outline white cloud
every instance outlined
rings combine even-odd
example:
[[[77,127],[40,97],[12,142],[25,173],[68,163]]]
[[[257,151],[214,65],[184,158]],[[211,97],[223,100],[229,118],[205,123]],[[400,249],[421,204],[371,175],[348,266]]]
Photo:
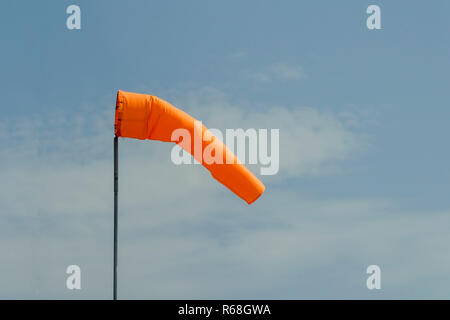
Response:
[[[177,103],[199,118],[208,127],[218,128],[223,131],[228,128],[280,129],[280,171],[276,179],[292,178],[307,175],[323,175],[339,171],[339,163],[369,147],[369,140],[366,134],[359,131],[354,131],[352,127],[343,122],[339,116],[329,111],[320,111],[314,108],[301,106],[294,108],[288,108],[281,106],[274,106],[252,105],[248,103],[230,103],[223,93],[213,88],[205,88],[199,91],[191,93],[184,97],[177,99]]]

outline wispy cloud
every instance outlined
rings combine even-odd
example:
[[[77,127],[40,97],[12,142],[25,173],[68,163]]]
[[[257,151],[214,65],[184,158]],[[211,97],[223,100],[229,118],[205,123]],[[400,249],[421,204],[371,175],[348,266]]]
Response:
[[[283,62],[278,62],[265,67],[261,70],[252,72],[247,70],[246,75],[248,78],[258,82],[267,83],[275,81],[296,81],[301,80],[307,78],[306,74],[301,66],[295,64],[291,64]]]
[[[301,67],[297,65],[282,63],[276,63],[270,67],[271,72],[272,72],[275,77],[281,80],[299,80],[306,77],[306,75]]]
[[[230,54],[230,57],[238,59],[247,57],[247,53],[244,51],[242,50],[238,50],[233,52]]]

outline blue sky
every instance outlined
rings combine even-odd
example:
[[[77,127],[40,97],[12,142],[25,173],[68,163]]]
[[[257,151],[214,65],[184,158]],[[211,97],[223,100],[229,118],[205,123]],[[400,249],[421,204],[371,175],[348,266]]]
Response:
[[[2,114],[0,129],[2,193],[5,198],[0,205],[2,263],[0,267],[0,298],[109,298],[112,224],[112,143],[115,94],[118,89],[158,95],[196,116],[212,127],[280,127],[280,175],[261,178],[268,190],[254,205],[248,206],[209,177],[201,168],[176,167],[169,162],[170,146],[151,142],[121,141],[121,216],[120,297],[131,298],[448,298],[450,253],[446,245],[450,240],[445,227],[450,220],[448,128],[450,29],[448,1],[348,1],[344,3],[333,1],[215,1],[105,1],[5,2],[0,10]],[[65,290],[65,266],[78,263],[82,270],[82,291],[76,292]],[[370,264],[381,265],[383,289],[375,292],[365,289],[365,268]],[[65,8],[72,3],[81,6],[82,30],[67,30]],[[366,29],[367,5],[378,4],[381,8],[382,30]],[[202,204],[202,191],[209,200]]]

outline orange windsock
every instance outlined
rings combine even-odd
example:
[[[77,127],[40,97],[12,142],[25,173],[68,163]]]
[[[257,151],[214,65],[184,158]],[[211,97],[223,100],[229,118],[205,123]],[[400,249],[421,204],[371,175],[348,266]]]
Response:
[[[188,152],[209,171],[213,177],[249,204],[253,203],[264,192],[265,188],[261,181],[254,176],[225,145],[221,140],[216,137],[204,126],[198,121],[186,113],[156,96],[126,92],[119,90],[117,94],[115,121],[115,134],[119,137],[156,140],[175,143]],[[204,154],[211,155],[205,158]],[[191,139],[186,139],[187,135]]]

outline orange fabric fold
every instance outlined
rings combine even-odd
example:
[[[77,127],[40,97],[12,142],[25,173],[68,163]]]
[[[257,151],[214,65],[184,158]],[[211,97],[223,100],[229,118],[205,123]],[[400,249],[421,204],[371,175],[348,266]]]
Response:
[[[115,121],[115,134],[120,137],[155,140],[177,143],[182,148],[188,152],[209,171],[213,177],[249,204],[255,201],[264,192],[265,188],[261,181],[252,174],[226,146],[221,140],[216,137],[204,126],[196,125],[196,120],[188,114],[156,96],[126,92],[119,90],[117,94]],[[223,163],[218,163],[204,160],[202,156],[206,148],[213,148],[215,152],[222,152]],[[191,137],[190,141],[184,141],[180,138],[172,140],[172,133],[178,129],[183,129],[188,131]],[[201,141],[201,150],[197,150],[195,140]]]

